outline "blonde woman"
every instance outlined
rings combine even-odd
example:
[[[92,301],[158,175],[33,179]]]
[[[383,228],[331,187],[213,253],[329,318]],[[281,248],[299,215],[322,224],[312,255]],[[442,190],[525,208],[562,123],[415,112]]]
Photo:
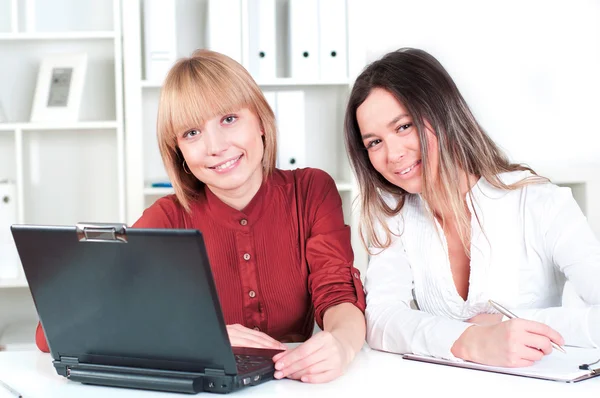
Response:
[[[455,360],[460,359],[491,365],[514,367],[530,365],[552,351],[551,343],[590,347],[600,345],[600,246],[568,189],[555,186],[525,166],[510,163],[477,122],[450,76],[435,58],[420,49],[402,49],[388,54],[369,65],[357,79],[350,96],[345,123],[347,149],[362,192],[362,233],[372,255],[366,275],[367,309],[367,341],[373,348],[398,353],[415,353]],[[584,308],[561,308],[561,297],[566,279],[570,281],[578,294],[589,305]],[[487,302],[491,299],[514,311],[522,319],[504,320]],[[510,104],[501,111],[510,117]]]
[[[276,132],[274,116],[261,91],[246,70],[234,60],[215,52],[201,50],[177,62],[167,76],[160,97],[157,130],[160,152],[175,193],[159,200],[146,210],[133,227],[199,229],[203,234],[230,339],[233,346],[285,349],[281,342],[304,342],[299,346],[274,356],[276,378],[286,377],[312,383],[327,382],[339,376],[363,345],[365,336],[364,295],[359,273],[354,267],[349,227],[344,224],[341,199],[332,178],[323,171],[308,168],[291,171],[276,170]],[[40,348],[46,348],[43,334],[40,330],[38,340]],[[315,321],[324,330],[312,336]]]

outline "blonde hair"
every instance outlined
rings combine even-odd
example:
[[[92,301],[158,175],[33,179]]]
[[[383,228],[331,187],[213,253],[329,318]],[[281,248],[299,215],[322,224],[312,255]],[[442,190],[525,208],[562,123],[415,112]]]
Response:
[[[430,204],[442,204],[451,211],[457,223],[457,228],[465,253],[469,256],[468,233],[470,229],[469,214],[460,190],[460,178],[471,175],[482,177],[494,187],[507,190],[514,190],[531,183],[546,182],[550,180],[539,176],[527,166],[510,163],[504,154],[479,125],[449,74],[434,57],[422,50],[404,48],[388,54],[368,66],[356,80],[350,95],[345,117],[345,142],[352,166],[359,182],[361,194],[361,212],[360,233],[364,246],[384,249],[390,246],[392,233],[387,226],[385,218],[393,216],[400,212],[409,193],[388,181],[374,168],[364,147],[356,116],[357,109],[375,88],[384,89],[393,95],[407,110],[411,116],[419,137],[423,171],[423,198]],[[437,138],[439,155],[438,190],[433,173],[429,168],[427,131],[424,124],[424,119],[430,123]],[[499,179],[498,174],[526,169],[533,175],[513,184],[505,184]],[[397,199],[397,205],[391,207],[385,201],[381,193],[388,193]],[[378,224],[383,227],[385,237],[379,237],[376,231]],[[479,222],[479,217],[475,212],[474,216]],[[442,226],[446,222],[442,215]],[[472,200],[470,193],[467,200]]]
[[[203,126],[206,121],[218,116],[237,111],[243,108],[249,108],[258,118],[263,131],[264,153],[262,163],[264,178],[269,177],[276,165],[276,128],[274,115],[261,90],[246,69],[236,61],[220,53],[202,49],[194,52],[191,57],[180,59],[171,69],[166,77],[160,96],[157,123],[157,137],[162,160],[179,202],[190,213],[190,203],[198,194],[203,185],[193,174],[186,173],[183,167],[184,158],[178,147],[177,137],[191,129]]]

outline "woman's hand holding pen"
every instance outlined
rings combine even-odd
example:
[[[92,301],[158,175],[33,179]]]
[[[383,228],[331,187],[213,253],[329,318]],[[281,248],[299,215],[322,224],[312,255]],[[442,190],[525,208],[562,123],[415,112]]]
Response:
[[[272,349],[287,350],[286,346],[268,335],[262,332],[251,329],[238,324],[234,324],[230,325],[227,325],[227,331],[232,346],[259,348]]]
[[[466,321],[466,322],[470,323],[474,323],[474,324],[487,326],[492,325],[498,324],[498,323],[502,322],[503,316],[502,314],[480,314],[473,317]]]
[[[487,365],[509,367],[522,367],[529,366],[552,352],[552,341],[560,345],[564,344],[564,340],[560,334],[548,326],[538,322],[521,319],[512,319],[507,321],[490,325],[474,325],[465,330],[452,347],[452,352],[456,357],[466,360]]]

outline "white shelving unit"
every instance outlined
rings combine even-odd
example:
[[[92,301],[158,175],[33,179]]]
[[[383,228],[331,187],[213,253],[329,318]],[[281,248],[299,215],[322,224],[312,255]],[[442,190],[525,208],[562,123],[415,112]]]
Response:
[[[0,103],[5,119],[0,121],[0,180],[8,180],[15,184],[16,190],[17,223],[66,225],[82,221],[126,221],[122,59],[121,0],[86,1],[76,0],[0,0],[0,74],[5,77],[0,82]],[[39,66],[45,55],[84,52],[89,56],[78,122],[58,123],[29,123]],[[20,334],[18,325],[23,325],[23,337],[18,342],[28,341],[32,344],[37,318],[20,263],[14,265],[19,269],[16,278],[0,278],[0,344],[12,344],[4,339]]]
[[[256,79],[263,91],[303,90],[305,99],[305,121],[307,149],[307,166],[323,169],[334,178],[343,201],[346,223],[351,225],[357,267],[362,270],[366,268],[367,257],[358,236],[358,209],[353,210],[353,200],[359,193],[348,161],[343,140],[343,121],[346,103],[354,79],[365,65],[365,43],[359,35],[363,3],[351,0],[347,0],[347,26],[348,74],[345,70],[335,79],[317,79],[295,78],[283,67],[278,67],[277,77]],[[153,28],[143,24],[143,0],[132,0],[123,3],[123,19],[127,21],[123,33],[125,86],[127,177],[127,216],[129,224],[135,222],[146,208],[162,196],[173,193],[171,188],[152,188],[152,182],[169,182],[161,160],[156,139],[156,121],[161,82],[146,80],[144,69],[144,30]],[[177,58],[188,56],[197,48],[210,48],[205,34],[208,21],[208,0],[176,0]],[[278,43],[278,61],[286,58],[287,44],[283,38],[287,37],[287,8],[290,0],[277,0],[277,40],[285,43]]]

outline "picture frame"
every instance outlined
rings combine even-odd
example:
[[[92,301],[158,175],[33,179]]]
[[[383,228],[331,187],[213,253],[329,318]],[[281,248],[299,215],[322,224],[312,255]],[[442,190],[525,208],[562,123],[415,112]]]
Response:
[[[31,122],[76,122],[79,118],[79,112],[87,68],[87,53],[74,53],[72,54],[56,54],[45,56],[42,60],[38,74],[31,115]]]

